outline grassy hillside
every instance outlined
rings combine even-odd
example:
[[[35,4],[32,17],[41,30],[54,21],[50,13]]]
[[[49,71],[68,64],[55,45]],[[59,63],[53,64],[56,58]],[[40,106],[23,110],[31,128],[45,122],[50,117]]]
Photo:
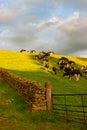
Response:
[[[53,55],[48,58],[49,60],[50,68],[47,70],[46,71],[43,62],[40,60],[36,60],[35,58],[35,54],[32,54],[28,52],[23,52],[23,53],[12,51],[2,51],[4,50],[0,51],[0,67],[2,67],[12,71],[13,72],[25,78],[30,80],[34,80],[39,81],[43,86],[46,81],[51,81],[52,83],[53,94],[54,93],[85,93],[87,88],[86,84],[87,82],[87,78],[82,77],[78,82],[73,78],[70,82],[68,79],[68,77],[62,77],[63,72],[59,70],[57,63],[58,59],[62,56],[60,55]],[[87,65],[87,60],[77,57],[70,56],[66,56],[67,58],[76,62],[77,66],[78,69],[79,67],[79,65]],[[57,75],[54,75],[52,71],[52,66],[56,66],[58,68]]]
[[[52,93],[86,93],[87,91],[87,78],[83,77],[78,81],[76,81],[73,77],[73,79],[69,81],[67,77],[62,77],[63,72],[59,70],[59,68],[57,64],[58,59],[62,56],[61,55],[57,55],[55,54],[51,56],[47,59],[49,59],[50,68],[47,70],[45,70],[43,62],[35,59],[35,54],[32,54],[28,52],[24,52],[22,53],[14,51],[0,50],[0,67],[6,68],[14,73],[19,75],[25,78],[30,80],[34,80],[38,81],[42,84],[44,85],[46,81],[51,81],[52,83]],[[70,124],[70,122],[67,126],[65,122],[63,122],[61,123],[57,117],[51,112],[45,112],[39,113],[37,112],[36,114],[30,113],[29,109],[25,103],[21,98],[16,92],[15,90],[11,89],[8,85],[1,81],[0,82],[0,129],[3,130],[9,130],[7,129],[16,130],[39,130],[43,129],[48,130],[62,130],[66,129],[71,130],[80,130],[81,125],[77,124]],[[76,62],[78,69],[80,66],[81,65],[87,65],[87,59],[85,58],[76,57],[70,56],[66,56],[67,58]],[[57,75],[54,75],[52,71],[52,66],[56,66],[58,68]],[[43,120],[46,125],[44,127]],[[3,126],[4,124],[4,128]]]

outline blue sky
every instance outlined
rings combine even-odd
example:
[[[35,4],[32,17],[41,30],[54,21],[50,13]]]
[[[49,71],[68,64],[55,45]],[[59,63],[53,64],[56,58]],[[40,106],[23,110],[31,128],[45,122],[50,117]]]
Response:
[[[0,49],[17,50],[19,50],[23,48],[29,50],[34,49],[37,51],[53,51],[58,54],[68,55],[83,56],[87,56],[87,35],[86,37],[87,31],[87,1],[85,0],[61,0],[63,1],[57,0],[0,0]]]

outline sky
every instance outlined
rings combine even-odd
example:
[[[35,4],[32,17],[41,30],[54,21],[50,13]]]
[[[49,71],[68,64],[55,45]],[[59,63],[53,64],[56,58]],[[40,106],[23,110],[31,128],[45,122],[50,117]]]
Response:
[[[67,55],[80,56],[87,57],[87,0],[0,0],[0,50],[18,50],[25,49],[29,51],[30,50],[35,50],[39,52],[42,51],[53,51],[58,54]]]

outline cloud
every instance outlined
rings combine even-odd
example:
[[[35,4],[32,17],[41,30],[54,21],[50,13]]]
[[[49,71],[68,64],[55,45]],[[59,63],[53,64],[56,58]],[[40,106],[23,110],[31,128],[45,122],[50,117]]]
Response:
[[[82,49],[82,53],[87,47],[87,35],[86,37],[87,31],[87,27],[86,22],[87,24],[87,18],[85,17],[81,17],[79,13],[80,12],[73,12],[73,14],[69,16],[65,19],[64,19],[60,17],[54,17],[48,20],[43,21],[36,26],[39,28],[41,28],[41,31],[44,32],[46,31],[47,32],[50,34],[52,32],[54,32],[55,35],[51,36],[50,41],[54,43],[53,44],[49,46],[49,45],[50,44],[46,43],[49,47],[49,49],[50,49],[54,48],[55,50],[54,51],[58,53],[69,54],[76,53],[77,51],[81,51]],[[44,47],[45,49],[45,46]]]
[[[13,13],[10,9],[6,8],[2,8],[1,10],[0,8],[0,24],[3,23],[1,24],[5,23],[9,23],[13,18]]]
[[[87,9],[87,1],[85,0],[61,0],[63,1],[57,0],[42,0],[44,1],[38,0],[17,0],[13,1],[9,0],[9,3],[3,3],[0,7],[0,40],[1,44],[0,47],[3,48],[17,49],[26,48],[31,49],[29,48],[35,49],[39,51],[42,50],[47,51],[51,50],[57,53],[66,54],[73,54],[82,55],[83,52],[87,46],[86,42],[87,40],[86,36],[87,32],[87,17],[86,13]]]
[[[16,48],[17,50],[23,48],[27,48],[27,49],[32,46],[34,46],[34,42],[35,43],[37,39],[37,35],[35,31],[36,30],[34,30],[30,28],[25,29],[27,28],[20,28],[22,29],[15,30],[12,32],[10,32],[5,35],[4,36],[3,41],[7,41],[7,44],[8,42],[10,46],[11,44],[10,48],[11,46],[11,49],[15,50]]]
[[[24,46],[26,46],[26,44],[30,42],[35,42],[33,41],[37,39],[36,32],[34,32],[34,30],[29,29],[27,30],[21,30],[19,31],[15,34],[14,35],[12,38],[12,41],[16,44],[20,43],[19,44],[21,47],[24,43]]]
[[[87,31],[87,25],[86,27],[87,18],[85,17],[81,17],[79,14],[79,12],[73,12],[73,14],[69,16],[65,19],[60,17],[54,17],[50,18],[37,22],[32,23],[31,21],[29,22],[26,21],[26,25],[25,23],[21,23],[20,26],[18,24],[18,28],[16,28],[14,29],[13,34],[9,34],[13,32],[10,32],[8,34],[8,31],[3,34],[3,35],[10,43],[19,48],[33,48],[38,50],[43,49],[47,51],[52,50],[56,52],[56,53],[67,54],[72,54],[77,52],[78,51],[85,50],[85,48],[87,48],[86,40],[87,41],[86,35]],[[17,27],[17,25],[15,25],[16,27]],[[7,35],[6,37],[4,36]]]
[[[56,7],[60,6],[67,7],[72,7],[74,9],[78,9],[76,10],[81,9],[86,9],[87,7],[87,0],[61,0],[63,1],[57,0],[51,0],[51,2],[50,3],[54,5]]]
[[[60,49],[58,51],[65,54],[70,54],[78,52],[76,51],[81,51],[82,49],[82,54],[85,49],[86,47],[87,49],[87,35],[86,37],[87,31],[87,26],[85,26],[86,24],[86,18],[79,17],[73,21],[72,17],[70,15],[71,20],[68,20],[69,18],[66,19],[67,22],[62,22],[65,24],[62,24],[62,25],[59,29],[56,34],[55,40],[57,48],[59,47]],[[60,45],[57,43],[60,42]],[[57,49],[55,50],[57,51]]]

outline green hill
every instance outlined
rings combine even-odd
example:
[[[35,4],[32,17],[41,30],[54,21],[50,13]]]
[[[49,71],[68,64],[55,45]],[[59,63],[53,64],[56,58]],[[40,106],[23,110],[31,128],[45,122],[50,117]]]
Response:
[[[39,53],[22,52],[22,53],[16,51],[4,50],[0,50],[0,67],[5,68],[16,74],[17,74],[27,79],[32,80],[38,81],[42,84],[44,85],[46,81],[48,81],[52,82],[52,93],[64,94],[69,93],[86,93],[87,91],[87,79],[86,77],[82,77],[79,81],[76,81],[75,78],[72,78],[72,80],[68,80],[68,77],[62,77],[63,71],[60,71],[59,67],[57,63],[59,58],[63,56],[62,55],[59,55],[55,54],[48,57],[49,63],[50,66],[48,70],[45,69],[43,61],[41,60],[36,59],[35,56],[35,55]],[[70,128],[70,126],[68,126],[72,124],[67,125],[64,123],[64,127],[63,127],[59,121],[57,124],[56,122],[56,115],[51,115],[53,114],[49,112],[47,113],[41,112],[44,114],[39,113],[35,114],[30,113],[29,109],[26,104],[16,92],[15,90],[11,89],[8,85],[1,81],[0,82],[0,126],[1,130],[7,129],[6,130],[10,129],[15,130],[38,130],[42,129],[51,130],[64,130],[64,128],[65,127],[66,129]],[[69,59],[74,61],[76,64],[77,68],[80,68],[81,65],[87,65],[87,59],[85,58],[76,57],[72,56],[64,56],[65,57]],[[57,75],[54,75],[52,71],[52,67],[55,66],[58,68],[57,73]],[[80,125],[79,127],[77,124],[74,128],[74,130],[79,130]],[[45,126],[41,123],[42,119],[46,124],[46,126]],[[72,126],[70,130],[73,130],[73,123]],[[34,123],[33,121],[37,121],[37,124],[36,122]],[[56,127],[53,125],[56,123]],[[4,127],[1,125],[4,124]],[[51,123],[55,122],[54,124]],[[59,122],[60,125],[58,125]],[[47,128],[45,127],[48,126]]]
[[[34,80],[39,81],[43,86],[46,81],[51,81],[52,83],[53,94],[54,93],[84,93],[86,92],[86,88],[87,78],[82,77],[77,83],[73,77],[71,81],[68,80],[68,77],[62,77],[63,71],[60,71],[58,66],[57,62],[60,57],[62,57],[61,55],[57,55],[55,54],[49,57],[48,56],[50,66],[48,70],[45,70],[44,63],[40,60],[36,60],[35,57],[36,54],[34,54],[27,52],[19,53],[21,52],[11,51],[6,51],[4,50],[0,51],[0,67],[6,68],[7,69],[25,78],[30,80]],[[70,56],[64,56],[67,58],[71,60],[75,61],[76,65],[77,63],[77,68],[81,68],[78,66],[83,65],[87,65],[87,60],[83,58]],[[52,67],[55,66],[58,68],[57,75],[54,75],[52,71]],[[83,85],[84,87],[84,88],[82,87]]]

